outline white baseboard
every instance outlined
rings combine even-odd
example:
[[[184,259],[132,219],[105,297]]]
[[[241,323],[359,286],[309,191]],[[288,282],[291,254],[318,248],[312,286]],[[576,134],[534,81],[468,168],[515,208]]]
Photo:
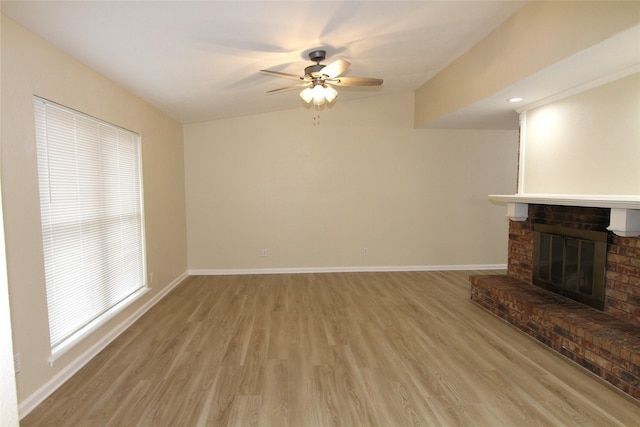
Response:
[[[372,266],[350,267],[320,267],[298,268],[278,268],[256,269],[196,269],[188,271],[189,275],[243,275],[266,274],[293,274],[316,273],[358,272],[391,272],[414,271],[430,271],[465,270],[507,270],[507,264],[483,264],[481,265],[444,265],[422,266]]]
[[[19,408],[20,420],[27,415],[63,384],[109,344],[165,296],[188,276],[188,272],[184,272],[167,286],[159,292],[116,327],[110,331],[92,346],[74,360],[72,361],[35,392],[19,403]]]

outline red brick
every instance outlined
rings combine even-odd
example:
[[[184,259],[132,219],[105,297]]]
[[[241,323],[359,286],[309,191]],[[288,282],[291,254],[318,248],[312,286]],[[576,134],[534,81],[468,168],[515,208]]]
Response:
[[[621,255],[628,256],[632,258],[636,258],[640,257],[640,247],[621,246],[611,245],[610,246],[617,248],[617,253]]]
[[[610,263],[617,264],[629,264],[631,259],[630,257],[611,253],[610,252],[606,260]]]
[[[636,239],[628,237],[619,237],[621,238],[617,238],[616,244],[620,245],[621,246],[636,247],[640,247],[637,243],[638,243],[638,239]]]
[[[623,283],[629,283],[629,276],[620,272],[614,271],[607,271],[606,274],[606,279],[608,280],[612,280],[617,281]]]
[[[605,294],[606,298],[613,298],[619,301],[627,302],[629,297],[629,293],[625,292],[615,289],[611,289],[609,288],[605,290]]]
[[[607,280],[606,283],[606,291],[612,289],[623,292],[629,294],[635,294],[640,295],[640,286],[636,286],[630,283],[624,283],[616,281],[611,281]]]
[[[621,345],[616,341],[612,341],[610,347],[609,351],[615,356],[618,357],[620,357],[621,351]]]
[[[608,360],[598,355],[591,351],[587,350],[584,357],[596,365],[607,371],[611,372],[613,366],[611,362]]]
[[[615,271],[618,273],[624,274],[624,275],[636,277],[640,277],[640,267],[634,267],[629,265],[617,264]]]

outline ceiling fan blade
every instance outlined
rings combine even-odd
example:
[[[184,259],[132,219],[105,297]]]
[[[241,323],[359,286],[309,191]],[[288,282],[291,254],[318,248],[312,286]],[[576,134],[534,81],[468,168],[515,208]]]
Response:
[[[280,77],[289,78],[298,80],[302,80],[305,78],[298,75],[294,74],[280,72],[276,71],[268,70],[259,70],[262,72]]]
[[[319,73],[329,76],[329,78],[334,78],[342,74],[349,68],[351,64],[347,61],[342,59],[338,59],[321,69]]]
[[[326,82],[336,86],[379,86],[383,84],[383,79],[374,78],[356,77],[338,77],[338,78],[328,80]]]
[[[267,93],[277,93],[295,89],[300,88],[307,87],[311,85],[311,83],[303,83],[301,84],[293,85],[280,88],[267,91]]]

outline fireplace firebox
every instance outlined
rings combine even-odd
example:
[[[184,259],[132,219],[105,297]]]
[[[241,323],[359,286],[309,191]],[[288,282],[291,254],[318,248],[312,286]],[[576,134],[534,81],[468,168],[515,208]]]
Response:
[[[607,249],[607,232],[585,230],[541,224],[535,224],[533,231],[534,244],[533,265],[533,284],[572,299],[600,310],[604,309],[604,297]]]

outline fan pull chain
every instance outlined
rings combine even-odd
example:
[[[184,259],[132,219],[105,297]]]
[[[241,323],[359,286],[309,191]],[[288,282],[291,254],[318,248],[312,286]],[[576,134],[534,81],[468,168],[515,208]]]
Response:
[[[314,126],[319,126],[320,124],[320,106],[314,103],[313,107],[314,113]]]

